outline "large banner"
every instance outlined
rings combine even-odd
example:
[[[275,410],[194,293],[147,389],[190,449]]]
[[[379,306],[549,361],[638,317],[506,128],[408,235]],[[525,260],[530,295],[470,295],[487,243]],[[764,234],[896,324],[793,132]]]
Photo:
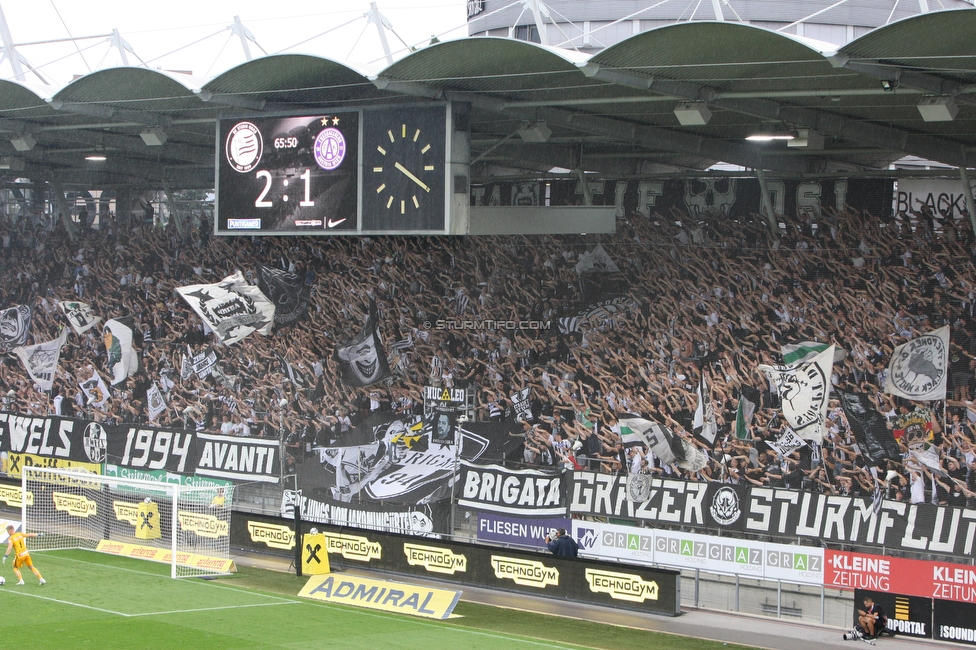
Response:
[[[485,511],[546,517],[551,516],[565,516],[566,510],[564,472],[533,470],[516,470],[496,465],[481,465],[465,462],[462,465],[458,504],[463,507],[468,507]]]
[[[243,481],[252,481],[277,483],[281,472],[280,442],[275,439],[214,435],[196,433],[199,454],[196,466],[196,474],[206,476]]]
[[[419,506],[401,506],[366,503],[348,503],[335,500],[328,495],[320,493],[310,496],[294,490],[285,490],[282,497],[281,516],[293,521],[295,504],[300,504],[300,518],[306,521],[343,527],[369,529],[424,537],[450,534],[448,502]]]
[[[626,478],[581,471],[571,474],[569,511],[573,515],[629,519],[659,526],[679,526],[702,530],[733,531],[825,541],[830,543],[881,546],[887,549],[970,556],[976,544],[976,510],[890,501],[884,500],[875,514],[870,496],[859,498],[783,489],[752,487],[653,478],[649,498],[641,503],[628,500]]]
[[[761,193],[758,180],[754,177],[745,176],[737,178],[728,177],[696,178],[665,180],[589,181],[593,205],[605,206],[616,205],[620,216],[639,212],[647,216],[654,213],[667,214],[674,208],[698,218],[711,211],[734,219],[761,213]],[[775,213],[789,215],[820,214],[827,210],[842,210],[847,206],[866,211],[877,217],[890,215],[892,211],[893,181],[888,179],[769,179],[767,185]],[[549,200],[544,201],[545,192],[541,182],[520,182],[504,181],[471,185],[471,205],[475,206],[566,205],[582,205],[584,201],[583,184],[576,180],[544,181],[549,187]],[[950,202],[960,205],[961,185],[957,185]],[[900,192],[904,181],[899,181]]]
[[[24,416],[0,412],[0,451],[7,454],[7,474],[17,476],[22,465],[40,465],[52,467],[81,467],[100,472],[102,463],[108,463],[126,471],[163,472],[187,476],[195,475],[244,482],[278,482],[281,474],[280,441],[270,439],[202,434],[187,430],[178,430],[137,425],[105,425],[91,421],[53,416]]]
[[[296,467],[299,487],[305,490],[327,491],[332,499],[339,502],[395,503],[413,505],[430,503],[451,497],[461,461],[486,462],[502,460],[507,449],[516,439],[508,435],[509,424],[457,422],[454,435],[437,437],[432,421],[411,416],[402,418],[378,418],[365,422],[333,445],[314,447],[315,454]]]

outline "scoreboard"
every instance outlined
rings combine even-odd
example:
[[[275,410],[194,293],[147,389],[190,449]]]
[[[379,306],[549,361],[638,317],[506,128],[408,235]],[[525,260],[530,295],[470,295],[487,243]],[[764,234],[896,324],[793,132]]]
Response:
[[[448,104],[324,111],[300,116],[265,116],[218,120],[215,233],[221,235],[446,234],[449,230],[448,186],[450,139]]]

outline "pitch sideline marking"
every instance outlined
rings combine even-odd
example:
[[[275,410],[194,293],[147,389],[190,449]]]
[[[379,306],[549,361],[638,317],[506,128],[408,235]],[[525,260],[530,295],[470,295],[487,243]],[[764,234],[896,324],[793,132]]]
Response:
[[[168,575],[150,572],[80,559],[61,556],[57,555],[49,556],[57,561],[63,561],[80,563],[126,572],[168,580],[173,579]],[[192,584],[204,587],[228,590],[248,595],[255,595],[253,590],[228,585],[216,584],[212,582],[200,582],[190,579],[181,579],[182,584]],[[265,598],[270,599],[288,602],[296,602],[283,597],[261,592],[257,594]],[[105,557],[119,557],[109,554],[103,554],[96,551],[91,551]],[[54,548],[46,552],[56,551]]]
[[[60,599],[23,592],[15,590],[4,590],[3,593],[7,593],[49,601],[61,604],[83,608],[124,617],[129,615],[123,613],[107,609]]]

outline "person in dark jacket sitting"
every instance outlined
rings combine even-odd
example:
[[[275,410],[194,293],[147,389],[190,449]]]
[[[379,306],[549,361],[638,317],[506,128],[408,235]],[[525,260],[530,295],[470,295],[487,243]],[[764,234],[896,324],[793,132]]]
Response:
[[[567,557],[577,557],[578,553],[578,544],[573,538],[567,535],[565,529],[561,528],[555,531],[555,537],[548,535],[545,538],[548,550],[556,556]]]

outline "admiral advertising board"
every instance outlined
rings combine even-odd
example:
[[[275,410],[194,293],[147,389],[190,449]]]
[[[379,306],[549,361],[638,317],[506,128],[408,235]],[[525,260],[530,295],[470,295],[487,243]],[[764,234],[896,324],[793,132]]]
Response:
[[[701,483],[652,478],[649,498],[640,502],[628,499],[626,476],[622,477],[579,471],[569,477],[569,510],[571,515],[628,519],[655,526],[679,526],[707,531],[731,531],[787,537],[849,545],[883,546],[887,549],[969,556],[976,550],[976,510],[924,504],[911,504],[885,500],[876,515],[872,507],[872,499],[820,494],[796,490]]]
[[[371,530],[354,530],[319,524],[315,527],[328,539],[329,562],[333,566],[356,566],[421,577],[435,578],[461,585],[470,585],[604,605],[672,616],[680,614],[680,572],[666,569],[630,566],[596,560],[559,558],[548,553],[516,550],[430,538],[426,539]],[[293,521],[257,515],[233,517],[231,524],[231,544],[240,547],[290,555],[288,547],[294,544]]]

